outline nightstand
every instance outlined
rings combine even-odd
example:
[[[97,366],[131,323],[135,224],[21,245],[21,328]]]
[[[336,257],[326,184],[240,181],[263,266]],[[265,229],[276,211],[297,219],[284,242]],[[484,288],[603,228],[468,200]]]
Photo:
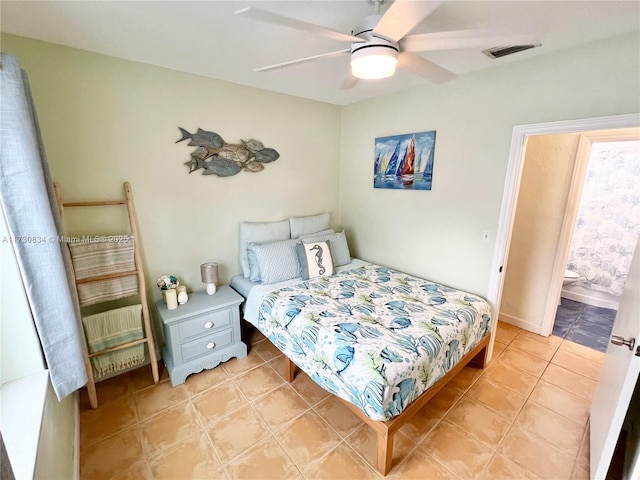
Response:
[[[169,311],[162,300],[156,302],[157,310],[162,321],[165,343],[163,357],[173,386],[181,385],[189,374],[200,372],[205,369],[210,369],[233,357],[244,358],[247,354],[247,347],[241,340],[239,306],[245,299],[228,286],[221,286],[214,295],[208,295],[203,291],[191,293],[187,303]]]

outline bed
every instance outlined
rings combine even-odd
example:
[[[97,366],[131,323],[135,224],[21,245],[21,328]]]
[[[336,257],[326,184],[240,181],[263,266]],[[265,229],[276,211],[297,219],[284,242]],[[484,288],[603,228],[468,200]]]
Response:
[[[271,341],[286,356],[286,379],[292,382],[298,367],[321,387],[338,397],[366,423],[374,429],[378,437],[377,468],[384,475],[390,470],[394,433],[418,411],[458,372],[470,362],[484,369],[490,336],[490,305],[478,296],[381,266],[350,257],[344,234],[323,229],[324,223],[307,228],[314,231],[300,234],[294,223],[277,235],[285,238],[274,240],[272,235],[264,242],[256,241],[241,231],[241,259],[243,274],[232,279],[231,286],[244,296],[243,316]]]

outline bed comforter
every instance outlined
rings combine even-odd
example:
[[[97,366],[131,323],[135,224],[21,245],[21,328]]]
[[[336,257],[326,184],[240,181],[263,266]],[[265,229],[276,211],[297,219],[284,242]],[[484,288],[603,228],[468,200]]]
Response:
[[[490,305],[480,297],[380,266],[370,264],[353,269],[287,286],[265,295],[258,309],[257,327],[288,357],[323,388],[355,405],[373,420],[387,420],[401,413],[409,404],[443,376],[490,331]]]

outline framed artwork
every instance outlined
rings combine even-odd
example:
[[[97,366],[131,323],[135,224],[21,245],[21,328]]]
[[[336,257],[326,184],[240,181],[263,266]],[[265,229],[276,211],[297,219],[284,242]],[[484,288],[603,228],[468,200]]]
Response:
[[[436,131],[430,131],[375,138],[374,183],[374,188],[425,190],[431,191]]]

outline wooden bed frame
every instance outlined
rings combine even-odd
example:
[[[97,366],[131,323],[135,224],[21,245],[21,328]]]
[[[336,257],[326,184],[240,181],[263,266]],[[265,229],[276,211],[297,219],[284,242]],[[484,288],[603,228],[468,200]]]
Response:
[[[393,451],[394,434],[406,423],[460,371],[468,365],[483,369],[486,365],[488,349],[491,335],[487,334],[479,343],[456,364],[448,373],[423,393],[397,416],[387,421],[376,421],[368,417],[356,406],[342,399],[343,403],[376,432],[377,436],[377,468],[383,475],[387,474],[391,467]],[[293,382],[298,368],[285,354],[285,374],[288,382]]]

